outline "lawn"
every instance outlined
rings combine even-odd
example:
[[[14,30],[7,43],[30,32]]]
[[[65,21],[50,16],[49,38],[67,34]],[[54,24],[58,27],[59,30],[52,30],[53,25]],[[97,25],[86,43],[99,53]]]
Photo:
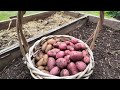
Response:
[[[4,20],[9,19],[9,17],[16,15],[17,15],[17,11],[0,11],[0,20]],[[27,10],[26,15],[34,13],[40,12],[42,11],[28,11]]]
[[[92,15],[99,16],[99,11],[80,11],[80,13],[88,14]],[[109,18],[114,19],[109,15],[107,13],[108,11],[105,11],[105,18]]]
[[[17,14],[17,11],[0,11],[0,20],[3,20],[10,19],[8,18]],[[89,14],[99,16],[99,11],[80,11],[80,13]],[[40,12],[42,11],[28,11],[27,10],[26,15],[34,13]],[[113,18],[110,16],[106,13],[108,11],[105,11],[105,17],[108,18]]]

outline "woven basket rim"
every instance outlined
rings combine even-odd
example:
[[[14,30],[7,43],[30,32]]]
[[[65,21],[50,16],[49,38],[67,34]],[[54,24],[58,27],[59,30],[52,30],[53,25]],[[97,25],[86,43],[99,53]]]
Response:
[[[90,62],[87,66],[85,70],[81,72],[78,72],[77,74],[69,76],[63,76],[63,77],[51,75],[49,74],[47,74],[38,69],[34,66],[34,63],[31,59],[31,58],[33,55],[33,50],[35,47],[37,45],[42,41],[48,38],[56,37],[60,37],[63,36],[61,37],[75,38],[75,37],[67,35],[50,35],[46,37],[43,37],[35,42],[30,48],[29,51],[26,55],[27,59],[27,66],[30,71],[30,73],[34,79],[40,79],[44,78],[49,79],[71,79],[76,77],[80,78],[83,77],[88,70],[92,72],[93,72],[94,62],[93,52],[91,50],[87,44],[82,41],[83,40],[78,39],[78,41],[84,43],[87,48],[88,53],[89,51],[90,57]],[[88,76],[89,78],[89,74],[87,75],[86,73],[86,78]]]

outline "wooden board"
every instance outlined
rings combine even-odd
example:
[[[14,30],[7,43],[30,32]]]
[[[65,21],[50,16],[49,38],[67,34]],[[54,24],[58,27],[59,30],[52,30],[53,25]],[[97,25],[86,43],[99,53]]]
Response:
[[[103,25],[107,26],[115,30],[120,30],[120,21],[119,20],[115,20],[106,18],[105,17]],[[91,15],[89,15],[89,21],[92,22],[97,23],[99,18],[99,17]]]

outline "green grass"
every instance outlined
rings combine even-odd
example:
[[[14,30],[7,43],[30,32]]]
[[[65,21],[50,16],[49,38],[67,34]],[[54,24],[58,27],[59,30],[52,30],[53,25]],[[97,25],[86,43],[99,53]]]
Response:
[[[16,15],[16,12],[14,11],[0,11],[0,20],[4,20],[9,18],[11,16]]]
[[[9,17],[16,15],[17,15],[17,11],[0,11],[0,21],[3,20],[9,19]],[[27,10],[26,15],[39,12],[41,11],[28,11]]]
[[[9,17],[16,15],[17,15],[17,11],[0,11],[0,21],[3,20],[9,19]],[[99,11],[80,11],[81,13],[94,15],[99,16]],[[28,11],[27,10],[26,15],[34,13],[40,12],[42,11]],[[105,11],[105,16],[107,18],[113,18],[111,16],[106,13],[108,11]]]
[[[81,13],[94,15],[97,16],[99,16],[99,11],[80,11]],[[105,18],[109,18],[114,19],[109,15],[107,13],[108,11],[105,11]]]

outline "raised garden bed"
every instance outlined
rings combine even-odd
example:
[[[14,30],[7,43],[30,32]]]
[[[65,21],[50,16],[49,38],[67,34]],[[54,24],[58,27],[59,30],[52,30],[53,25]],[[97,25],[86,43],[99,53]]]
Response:
[[[77,18],[69,15],[67,15],[63,12],[55,12],[57,13],[53,14],[47,18],[43,19],[33,20],[35,21],[30,21],[24,24],[23,25],[23,32],[26,38],[27,39],[28,39],[36,35],[38,35],[50,30],[57,27],[65,24],[76,19]],[[14,27],[8,30],[6,29],[0,30],[0,50],[1,50],[14,44],[17,42],[18,42],[17,31],[16,32],[16,27]]]

